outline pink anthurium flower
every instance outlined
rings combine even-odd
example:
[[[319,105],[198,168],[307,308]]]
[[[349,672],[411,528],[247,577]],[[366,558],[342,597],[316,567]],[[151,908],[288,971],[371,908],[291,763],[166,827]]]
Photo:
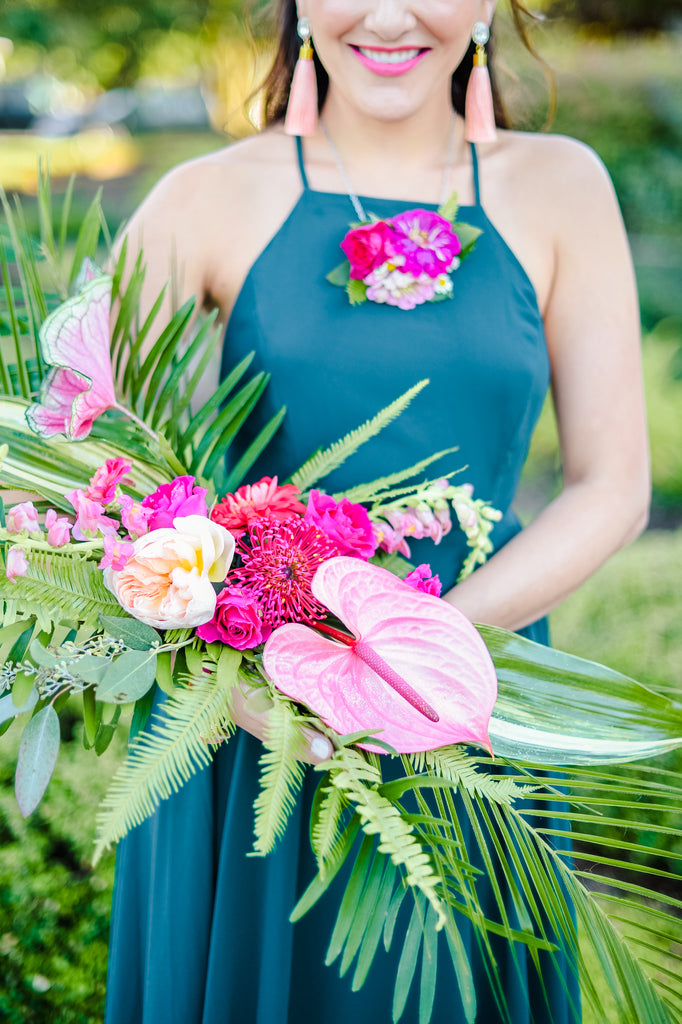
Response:
[[[82,439],[89,434],[94,420],[106,410],[117,405],[110,356],[110,332],[111,278],[100,276],[89,281],[78,295],[66,301],[47,317],[40,330],[40,339],[45,361],[52,366],[41,385],[41,401],[30,406],[25,413],[32,430],[46,438],[62,432],[71,440]]]
[[[496,672],[485,645],[470,621],[452,605],[432,595],[412,589],[388,571],[354,558],[341,556],[329,559],[318,568],[312,583],[313,594],[354,633],[339,643],[302,624],[286,624],[275,630],[266,643],[263,654],[264,667],[276,686],[290,697],[305,704],[340,734],[377,730],[377,737],[402,753],[423,751],[455,743],[469,743],[490,748],[488,725],[497,694]],[[383,752],[369,741],[365,749]]]

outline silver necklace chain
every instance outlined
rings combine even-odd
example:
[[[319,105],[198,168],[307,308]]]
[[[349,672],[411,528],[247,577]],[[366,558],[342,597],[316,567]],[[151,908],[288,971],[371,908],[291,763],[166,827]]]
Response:
[[[359,221],[365,221],[369,219],[358,196],[354,191],[348,175],[338,150],[330,136],[324,120],[320,119],[320,125],[338,169],[348,195]],[[440,198],[440,206],[447,200],[449,183],[454,159],[455,137],[455,128],[456,122],[453,118],[450,130]]]

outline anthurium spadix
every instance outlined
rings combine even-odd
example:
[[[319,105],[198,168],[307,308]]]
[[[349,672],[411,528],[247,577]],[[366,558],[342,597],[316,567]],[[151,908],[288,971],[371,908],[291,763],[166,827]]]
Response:
[[[471,622],[448,602],[415,590],[385,570],[351,557],[335,557],[321,564],[311,584],[314,595],[343,623],[353,636],[330,638],[302,624],[286,624],[275,630],[264,647],[264,667],[277,688],[295,700],[305,704],[341,735],[375,730],[378,739],[402,753],[423,751],[461,742],[489,747],[488,725],[497,692],[496,674],[486,647]],[[368,742],[364,747],[381,752],[381,748]]]

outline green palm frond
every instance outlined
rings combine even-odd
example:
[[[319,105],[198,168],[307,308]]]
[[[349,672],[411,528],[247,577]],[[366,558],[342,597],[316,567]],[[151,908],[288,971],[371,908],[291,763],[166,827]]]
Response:
[[[440,899],[436,892],[438,880],[429,857],[415,836],[412,825],[406,822],[392,802],[379,791],[378,787],[381,783],[381,775],[378,769],[369,772],[366,760],[360,752],[349,748],[343,748],[335,754],[330,767],[330,784],[341,791],[360,816],[365,834],[379,836],[379,852],[390,856],[394,864],[403,868],[407,884],[420,890],[436,911],[440,927],[445,919]],[[362,776],[373,779],[373,785],[367,785]]]
[[[255,818],[254,827],[255,836],[254,853],[263,856],[271,852],[277,840],[283,835],[305,775],[305,764],[298,758],[305,748],[305,741],[300,724],[293,712],[290,703],[274,690],[275,703],[269,714],[267,730],[264,740],[264,751],[259,760],[260,774],[260,791],[254,805]]]
[[[328,448],[317,452],[298,470],[292,475],[291,480],[301,491],[305,491],[320,479],[325,477],[340,466],[363,444],[375,436],[401,414],[415,397],[430,381],[422,380],[364,424],[350,432],[342,439],[334,443]]]
[[[197,771],[210,763],[212,756],[208,740],[215,734],[216,721],[221,722],[223,734],[231,721],[229,709],[230,687],[217,686],[211,677],[198,675],[191,678],[191,686],[180,687],[165,701],[159,713],[152,716],[152,730],[141,734],[133,746],[124,765],[118,770],[105,797],[98,815],[97,841],[94,858],[96,863],[104,850],[153,813],[160,801],[178,790]]]
[[[61,622],[96,628],[100,614],[123,615],[121,607],[102,581],[102,574],[96,563],[80,555],[64,552],[27,552],[28,566],[26,574],[12,581],[6,577],[4,558],[0,552],[0,600],[11,601],[20,614],[37,616],[42,629],[49,629]]]

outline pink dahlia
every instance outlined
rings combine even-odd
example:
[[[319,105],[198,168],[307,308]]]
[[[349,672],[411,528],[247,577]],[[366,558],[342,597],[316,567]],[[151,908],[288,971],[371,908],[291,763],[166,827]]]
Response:
[[[352,503],[345,497],[338,502],[331,496],[314,489],[310,492],[307,510],[304,516],[304,521],[313,524],[323,531],[336,546],[338,554],[358,557],[367,560],[375,554],[377,545],[374,535],[372,523],[364,506]]]
[[[252,523],[264,517],[280,521],[284,521],[293,515],[303,515],[307,507],[297,499],[301,492],[298,488],[290,484],[278,486],[277,476],[263,478],[255,484],[242,486],[233,494],[228,494],[212,509],[210,518],[226,528],[237,538],[241,537]]]
[[[275,627],[287,622],[311,623],[324,617],[328,610],[312,596],[311,583],[317,568],[324,562],[337,554],[337,548],[320,529],[294,515],[282,520],[260,517],[249,525],[248,534],[237,541],[237,549],[242,563],[241,567],[230,573],[227,583],[240,585],[244,593],[257,600],[261,609],[264,623]]]
[[[451,269],[461,250],[461,244],[450,223],[437,213],[421,209],[411,210],[392,218],[392,223],[396,236],[395,249],[406,259],[401,269],[417,278],[424,273],[430,278],[435,278]]]

